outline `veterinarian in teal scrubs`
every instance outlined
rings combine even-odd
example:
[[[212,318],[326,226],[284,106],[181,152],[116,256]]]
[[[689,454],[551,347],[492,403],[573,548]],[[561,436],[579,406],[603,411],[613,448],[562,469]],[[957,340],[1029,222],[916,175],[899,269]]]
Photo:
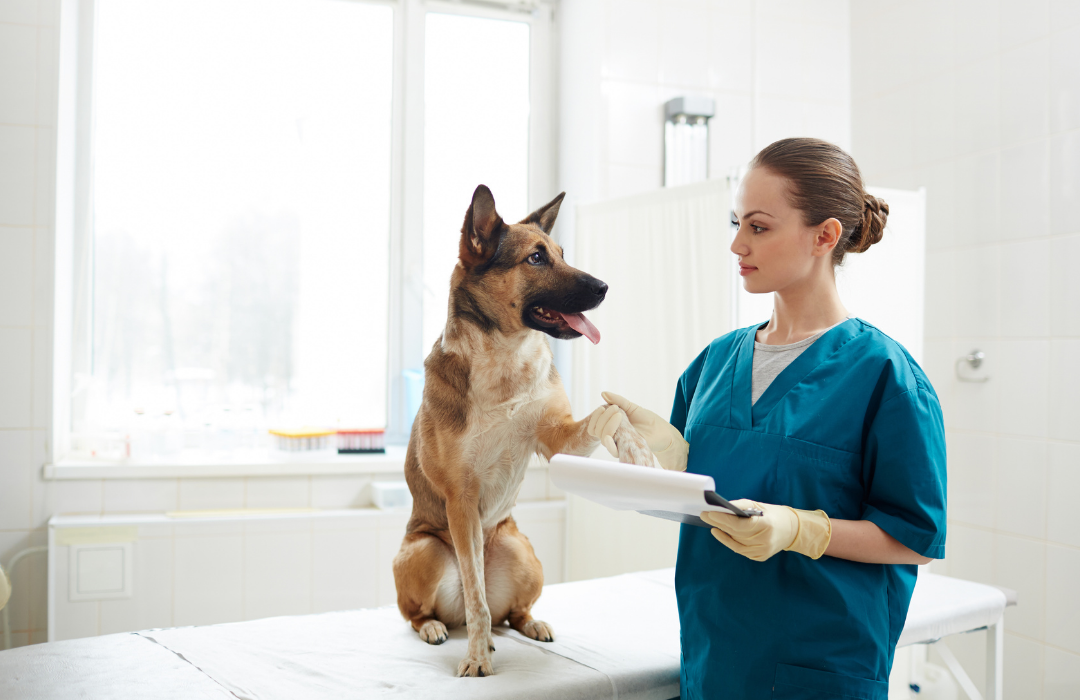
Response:
[[[833,270],[847,252],[862,252],[881,239],[889,207],[864,191],[859,171],[849,156],[834,145],[811,139],[788,139],[769,146],[757,156],[736,197],[733,225],[739,228],[732,246],[749,292],[775,292],[772,320],[716,338],[689,366],[678,382],[670,423],[616,395],[605,393],[605,400],[622,408],[665,467],[711,475],[720,495],[744,497],[736,505],[761,507],[765,515],[744,520],[728,514],[702,514],[714,529],[682,525],[676,571],[682,647],[682,698],[885,700],[895,647],[904,624],[919,564],[945,555],[946,466],[943,421],[938,399],[925,374],[903,347],[867,322],[849,317],[836,292]],[[599,416],[595,433],[609,437],[619,422]]]

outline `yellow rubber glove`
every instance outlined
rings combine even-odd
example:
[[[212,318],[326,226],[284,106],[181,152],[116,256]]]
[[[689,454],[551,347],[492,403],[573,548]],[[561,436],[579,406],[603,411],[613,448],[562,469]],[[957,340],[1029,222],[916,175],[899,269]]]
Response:
[[[618,450],[613,436],[622,423],[624,414],[619,407],[609,404],[605,404],[598,407],[590,416],[588,420],[587,431],[590,436],[600,439],[601,443],[613,457],[618,458]]]
[[[703,512],[700,517],[715,528],[710,531],[716,539],[735,552],[756,561],[765,561],[781,550],[798,552],[816,560],[823,555],[831,539],[831,521],[823,510],[812,511],[800,510],[785,506],[757,503],[747,499],[738,499],[731,503],[741,509],[756,508],[762,511],[764,515],[742,518],[729,513]]]
[[[645,440],[661,466],[665,469],[679,471],[686,471],[689,444],[677,429],[658,415],[633,403],[621,396],[608,392],[602,392],[602,397],[611,405],[608,411],[617,407],[622,409],[630,423]],[[600,438],[602,442],[614,456],[612,449],[614,442],[609,437],[620,424],[604,412],[595,423],[597,432],[593,433],[593,423],[590,421],[590,434]]]

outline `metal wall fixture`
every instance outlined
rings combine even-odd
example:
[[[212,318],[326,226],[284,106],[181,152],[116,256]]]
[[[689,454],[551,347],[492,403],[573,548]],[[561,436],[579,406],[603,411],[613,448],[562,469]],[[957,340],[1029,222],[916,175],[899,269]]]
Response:
[[[966,363],[972,370],[978,370],[985,358],[985,354],[981,351],[977,349],[966,355],[958,358],[955,365],[955,369],[957,377],[961,382],[978,383],[984,383],[990,380],[990,376],[976,377],[965,376],[961,371],[961,366]]]
[[[709,147],[708,120],[715,114],[715,103],[711,97],[677,97],[665,103],[664,148],[664,186],[668,187],[689,184],[706,180],[708,176],[708,163]]]

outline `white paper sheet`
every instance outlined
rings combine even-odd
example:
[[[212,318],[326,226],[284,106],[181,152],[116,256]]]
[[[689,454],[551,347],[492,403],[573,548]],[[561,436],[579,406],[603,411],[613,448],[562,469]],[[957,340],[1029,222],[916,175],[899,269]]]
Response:
[[[708,528],[698,515],[704,511],[731,513],[729,509],[707,503],[704,494],[715,490],[714,479],[705,475],[671,471],[577,456],[555,455],[550,462],[549,476],[558,488],[616,510],[634,510],[644,514]]]

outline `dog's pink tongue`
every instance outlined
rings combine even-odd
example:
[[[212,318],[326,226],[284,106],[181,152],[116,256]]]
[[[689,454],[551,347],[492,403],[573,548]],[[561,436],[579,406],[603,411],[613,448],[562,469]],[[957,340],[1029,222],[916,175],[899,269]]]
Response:
[[[598,344],[600,340],[600,334],[597,328],[581,313],[561,313],[564,320],[575,330],[588,338],[594,344]]]

